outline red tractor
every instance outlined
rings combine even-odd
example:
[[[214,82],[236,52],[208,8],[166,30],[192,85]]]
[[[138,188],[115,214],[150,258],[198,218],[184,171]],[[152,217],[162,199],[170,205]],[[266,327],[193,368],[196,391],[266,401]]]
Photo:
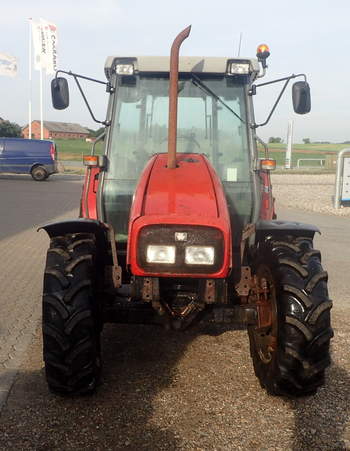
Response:
[[[258,78],[265,75],[269,51],[266,45],[258,47],[257,59],[179,57],[180,45],[190,32],[189,26],[174,41],[170,57],[108,57],[105,68],[106,88],[110,98],[105,124],[103,156],[93,152],[83,158],[87,168],[82,194],[80,219],[43,226],[50,238],[44,278],[43,315],[44,360],[49,388],[56,393],[72,395],[92,392],[98,384],[101,369],[100,348],[100,333],[105,322],[151,324],[182,330],[200,321],[247,327],[254,370],[261,384],[270,394],[296,396],[312,394],[323,384],[326,367],[330,364],[329,343],[333,334],[330,323],[331,302],[327,290],[327,273],[322,269],[320,253],[313,249],[313,239],[317,226],[276,220],[269,171],[275,167],[275,161],[269,158],[267,146],[256,136],[256,129],[268,121],[291,78],[302,77],[293,86],[293,103],[295,112],[302,114],[310,111],[310,91],[304,74],[294,75],[266,83],[256,84]],[[267,120],[262,124],[255,123],[252,98],[261,86],[276,82],[285,82]],[[69,105],[68,81],[57,74],[52,83],[53,105],[59,110]],[[95,80],[70,72],[64,72],[74,77],[92,116],[92,112],[78,79]],[[257,141],[265,147],[265,158],[259,158]]]

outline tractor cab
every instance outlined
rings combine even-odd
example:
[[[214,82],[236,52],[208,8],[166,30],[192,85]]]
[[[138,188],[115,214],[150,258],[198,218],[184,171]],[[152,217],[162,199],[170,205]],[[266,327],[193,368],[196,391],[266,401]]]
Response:
[[[253,206],[253,172],[256,155],[252,130],[249,125],[252,121],[251,99],[248,95],[250,85],[260,72],[257,60],[218,58],[181,57],[179,61],[179,73],[177,85],[178,102],[177,121],[177,145],[176,152],[178,156],[185,155],[203,155],[209,161],[223,185],[231,215],[238,216],[242,226],[251,220]],[[109,130],[107,151],[108,165],[103,174],[101,181],[101,208],[103,219],[108,223],[112,223],[117,233],[118,242],[127,241],[129,216],[133,196],[142,171],[151,158],[157,154],[167,153],[168,147],[169,75],[169,57],[140,57],[130,58],[108,57],[105,68],[108,80],[114,91],[110,104],[111,125]]]

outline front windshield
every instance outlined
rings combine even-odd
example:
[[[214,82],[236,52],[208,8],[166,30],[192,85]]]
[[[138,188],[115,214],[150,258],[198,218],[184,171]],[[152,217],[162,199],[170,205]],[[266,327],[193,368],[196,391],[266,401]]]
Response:
[[[248,165],[250,156],[248,151],[244,86],[232,83],[230,78],[222,77],[201,80],[220,99],[215,98],[199,86],[194,78],[189,77],[178,82],[178,114],[177,153],[200,153],[206,155],[213,165],[222,181],[247,181],[249,177]],[[114,163],[110,169],[110,176],[119,179],[137,180],[144,166],[153,154],[167,152],[168,118],[168,78],[139,77],[122,81],[118,91],[118,99],[112,134],[110,154]],[[220,100],[230,108],[224,106]]]
[[[178,108],[177,153],[203,153],[209,159],[223,183],[231,216],[237,216],[246,223],[251,214],[250,157],[248,147],[245,85],[230,77],[215,77],[207,78],[180,74],[178,85]],[[125,77],[119,78],[114,106],[109,148],[109,167],[106,173],[103,193],[106,217],[122,235],[126,239],[129,210],[135,188],[141,172],[153,154],[167,152],[168,140],[169,77],[147,76]]]

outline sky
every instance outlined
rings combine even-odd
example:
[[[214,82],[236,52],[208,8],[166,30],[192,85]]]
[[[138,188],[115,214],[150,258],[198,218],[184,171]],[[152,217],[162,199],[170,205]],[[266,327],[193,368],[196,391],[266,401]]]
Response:
[[[235,57],[238,53],[240,33],[242,37],[240,57],[255,57],[257,46],[262,43],[269,44],[271,55],[268,60],[268,70],[264,82],[296,73],[305,73],[311,88],[312,110],[308,115],[297,115],[292,110],[291,88],[288,88],[268,125],[258,129],[259,136],[266,140],[271,136],[280,137],[286,141],[288,122],[294,120],[294,142],[301,142],[305,137],[315,141],[345,142],[350,139],[350,75],[349,40],[350,0],[271,0],[238,2],[233,0],[105,0],[101,3],[94,0],[62,0],[58,2],[37,0],[9,2],[1,0],[0,33],[0,52],[15,56],[18,60],[18,76],[14,78],[0,76],[0,117],[23,126],[28,123],[29,80],[29,18],[36,20],[43,18],[56,24],[58,29],[58,68],[105,80],[104,66],[107,55],[135,56],[140,55],[168,55],[172,41],[181,30],[192,24],[191,36],[181,46],[181,55]],[[50,96],[50,83],[52,76],[45,75],[43,92],[44,104],[44,120],[74,122],[96,130],[100,125],[93,122],[74,84],[70,83],[70,107],[62,112],[53,109]],[[282,85],[259,88],[254,100],[257,123],[264,122]],[[101,120],[105,119],[107,99],[103,86],[84,82],[84,88],[96,117]],[[39,119],[39,71],[32,71],[32,119]]]

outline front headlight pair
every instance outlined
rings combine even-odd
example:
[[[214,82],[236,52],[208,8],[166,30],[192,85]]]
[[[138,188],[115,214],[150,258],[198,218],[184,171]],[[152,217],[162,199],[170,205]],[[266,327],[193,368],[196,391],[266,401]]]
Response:
[[[205,226],[174,224],[152,224],[142,228],[138,236],[137,249],[137,263],[142,270],[151,273],[159,274],[165,272],[175,274],[201,274],[206,273],[211,274],[219,271],[222,266],[224,255],[224,239],[221,231],[213,227]]]
[[[210,246],[185,246],[185,263],[191,265],[214,265],[215,252],[214,247]],[[146,259],[147,263],[155,263],[174,264],[176,259],[176,246],[156,245],[148,245],[146,252]]]

